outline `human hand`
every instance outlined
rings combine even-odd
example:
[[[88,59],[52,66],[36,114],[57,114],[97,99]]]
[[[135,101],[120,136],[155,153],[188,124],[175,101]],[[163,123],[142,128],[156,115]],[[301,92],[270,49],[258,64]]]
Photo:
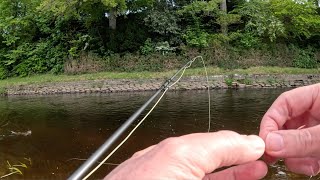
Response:
[[[129,179],[149,180],[188,179],[192,180],[201,179],[229,180],[238,179],[236,180],[246,179],[246,180],[263,178],[267,172],[267,167],[265,163],[261,161],[256,160],[264,154],[265,146],[263,140],[257,136],[251,135],[252,136],[240,135],[231,131],[220,131],[213,133],[206,133],[192,134],[173,138],[169,138],[156,145],[150,147],[136,153],[128,160],[121,164],[108,175],[105,179],[115,180],[116,179],[122,180]],[[215,169],[222,167],[230,166],[237,165],[221,171],[212,173]]]
[[[293,172],[308,175],[315,175],[319,173],[320,169],[320,91],[320,84],[313,85],[299,88],[286,92],[279,96],[266,113],[263,118],[261,123],[259,136],[265,141],[266,147],[266,153],[265,158],[267,162],[271,163],[276,162],[277,158],[285,158],[285,163],[288,169]]]

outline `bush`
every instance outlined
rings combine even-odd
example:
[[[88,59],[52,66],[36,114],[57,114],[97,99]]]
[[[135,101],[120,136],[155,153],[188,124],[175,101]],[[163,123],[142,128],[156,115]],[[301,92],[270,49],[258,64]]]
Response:
[[[154,44],[153,44],[151,39],[149,37],[145,42],[143,46],[140,47],[140,52],[142,55],[146,55],[150,54],[154,52]]]
[[[267,65],[270,66],[290,67],[291,67],[293,63],[293,59],[297,56],[299,49],[293,49],[289,46],[285,44],[281,43],[282,44],[277,44],[273,46],[270,47],[270,45],[264,50],[267,52],[269,52],[271,57]]]
[[[209,46],[208,38],[209,40],[209,34],[203,30],[198,27],[196,28],[188,28],[184,35],[183,36],[186,41],[187,45],[191,46],[192,47],[196,47],[200,48],[207,47]]]
[[[0,96],[6,96],[8,92],[6,87],[0,87]]]
[[[2,67],[7,70],[6,76],[26,76],[34,74],[39,74],[48,72],[52,72],[56,74],[63,72],[63,66],[65,54],[62,46],[53,46],[53,43],[49,41],[41,41],[37,43],[26,43],[17,47],[16,49],[8,51],[4,56],[3,64]]]
[[[208,41],[211,48],[212,47],[220,47],[225,45],[229,43],[230,39],[230,36],[220,33],[218,34],[210,34],[209,37]]]
[[[105,67],[103,63],[101,58],[99,58],[96,54],[83,52],[77,57],[72,57],[68,59],[64,66],[64,72],[67,74],[75,74],[90,73],[99,72],[105,69]]]
[[[310,50],[300,50],[298,56],[293,59],[293,67],[302,68],[306,68],[310,69],[313,68],[317,68],[318,66],[317,59],[316,61],[315,54]]]
[[[3,79],[7,78],[8,76],[8,72],[4,67],[0,67],[0,80]]]
[[[319,62],[320,58],[320,52],[317,52],[315,48],[302,49],[298,46],[282,44],[269,45],[265,44],[266,45],[260,45],[261,48],[257,48],[241,49],[238,47],[233,47],[229,45],[220,45],[209,48],[202,50],[200,54],[206,59],[208,65],[215,66],[226,69],[246,68],[258,66],[272,66],[287,67],[310,68],[314,68],[318,67]]]
[[[201,53],[207,61],[207,64],[213,66],[217,66],[221,68],[228,69],[234,69],[239,68],[239,53],[230,47],[224,46],[217,46],[213,48],[209,48],[205,50],[201,51]]]
[[[230,36],[231,43],[235,45],[237,47],[245,48],[248,49],[253,48],[257,48],[261,46],[261,39],[252,33],[246,32],[240,33],[242,32],[234,32],[236,33],[231,33]]]
[[[225,82],[227,86],[232,86],[232,84],[234,81],[234,79],[232,78],[227,78],[226,77]]]
[[[159,53],[154,53],[144,56],[145,55],[131,54],[127,53],[127,54],[121,56],[120,54],[115,54],[111,56],[107,56],[105,59],[105,70],[110,71],[123,71],[127,72],[140,71],[157,71],[170,70],[181,67],[185,61],[185,57],[183,56],[177,55],[174,53],[167,53],[163,55]]]

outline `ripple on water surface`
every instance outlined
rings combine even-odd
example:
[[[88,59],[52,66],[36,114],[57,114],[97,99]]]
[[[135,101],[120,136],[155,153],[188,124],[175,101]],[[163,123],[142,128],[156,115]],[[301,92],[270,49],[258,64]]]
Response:
[[[29,167],[23,170],[24,176],[14,175],[11,179],[65,179],[84,161],[80,159],[86,159],[135,111],[151,96],[154,92],[141,92],[139,93],[122,93],[78,95],[29,96],[13,97],[0,97],[0,136],[0,157],[0,176],[8,172],[6,161],[12,164],[24,163]],[[178,136],[183,134],[208,131],[208,99],[206,91],[180,91],[167,93],[154,111],[126,143],[108,162],[115,163],[120,163],[131,156],[135,152],[154,144],[170,136]],[[260,121],[264,113],[278,95],[284,91],[283,89],[259,89],[255,90],[211,90],[211,131],[223,130],[227,129],[247,134],[258,134]],[[269,173],[265,179],[308,179],[308,177],[295,175],[287,172],[281,162],[269,168]],[[104,165],[93,177],[102,178],[116,166],[110,165]],[[33,131],[30,136],[17,136],[9,137],[10,131],[24,132],[29,130]]]

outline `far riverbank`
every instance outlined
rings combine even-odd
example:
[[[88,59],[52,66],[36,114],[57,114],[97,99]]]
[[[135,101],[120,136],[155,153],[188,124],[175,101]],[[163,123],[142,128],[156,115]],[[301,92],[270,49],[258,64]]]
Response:
[[[105,79],[83,80],[64,82],[47,82],[28,84],[13,85],[3,88],[0,93],[5,96],[20,95],[39,95],[62,94],[91,93],[107,93],[122,92],[145,91],[153,91],[159,89],[166,79],[167,78],[156,78],[125,79]],[[209,84],[207,83],[206,76],[200,75],[195,75],[184,77],[174,86],[169,90],[198,90],[210,88],[211,89],[223,89],[232,88],[236,89],[249,88],[293,88],[318,83],[320,82],[320,74],[288,74],[284,75],[274,74],[253,74],[249,75],[243,74],[231,74],[227,75],[209,75]]]

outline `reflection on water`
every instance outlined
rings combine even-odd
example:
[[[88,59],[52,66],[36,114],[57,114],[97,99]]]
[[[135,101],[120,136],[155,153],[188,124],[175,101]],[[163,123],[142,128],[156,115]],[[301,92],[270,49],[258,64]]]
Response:
[[[65,179],[82,163],[81,159],[87,158],[138,108],[154,93],[153,92],[125,93],[77,95],[35,96],[19,97],[0,97],[0,176],[8,172],[7,161],[14,165],[22,162],[28,165],[23,176],[17,175],[11,177],[15,179]],[[179,92],[168,92],[155,110],[127,142],[108,162],[115,163],[120,163],[129,157],[136,151],[140,150],[171,136],[177,136],[189,133],[206,132],[208,125],[208,109],[207,105],[208,99],[206,91],[181,91]],[[275,99],[285,89],[257,89],[255,90],[213,90],[211,106],[212,117],[211,124],[211,131],[223,130],[227,129],[246,134],[258,134],[261,117]],[[275,166],[270,167],[270,171],[266,179],[308,179],[308,177],[295,175],[288,173],[281,162]],[[100,179],[115,167],[111,165],[105,165],[93,176]],[[26,132],[32,130],[31,136],[10,136],[11,131],[20,132]],[[31,163],[26,159],[31,158]]]

